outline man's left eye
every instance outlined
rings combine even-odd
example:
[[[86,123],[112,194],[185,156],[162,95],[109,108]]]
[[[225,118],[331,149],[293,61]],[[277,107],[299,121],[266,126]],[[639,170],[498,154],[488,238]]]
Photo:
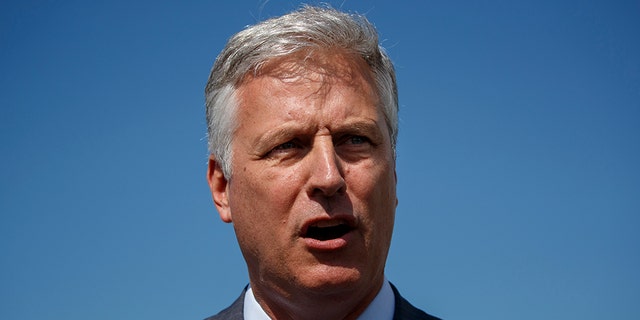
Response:
[[[350,144],[363,144],[368,142],[368,139],[364,137],[360,136],[352,136],[348,138],[346,142]]]

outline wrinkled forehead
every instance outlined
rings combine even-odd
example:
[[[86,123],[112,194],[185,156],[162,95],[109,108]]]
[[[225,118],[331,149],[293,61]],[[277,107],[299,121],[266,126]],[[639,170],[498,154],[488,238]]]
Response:
[[[343,50],[318,49],[314,50],[309,49],[281,57],[271,59],[258,66],[253,73],[246,75],[241,82],[240,86],[245,83],[259,77],[273,77],[285,82],[291,83],[308,81],[321,84],[324,87],[330,87],[339,83],[344,85],[357,87],[368,86],[368,90],[373,90],[377,97],[378,96],[372,70],[363,58],[357,55],[349,53]]]

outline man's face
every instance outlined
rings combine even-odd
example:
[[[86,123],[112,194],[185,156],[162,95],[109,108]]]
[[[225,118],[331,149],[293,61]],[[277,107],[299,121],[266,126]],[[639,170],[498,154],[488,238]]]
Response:
[[[344,55],[316,53],[312,56],[284,59],[267,64],[259,75],[247,77],[238,89],[237,129],[232,144],[233,161],[231,178],[227,181],[211,161],[209,177],[215,201],[222,220],[233,223],[239,244],[247,263],[253,286],[264,286],[285,295],[312,291],[328,293],[355,289],[370,290],[381,283],[392,233],[396,200],[395,162],[383,113],[377,106],[379,101],[372,76],[365,61]]]

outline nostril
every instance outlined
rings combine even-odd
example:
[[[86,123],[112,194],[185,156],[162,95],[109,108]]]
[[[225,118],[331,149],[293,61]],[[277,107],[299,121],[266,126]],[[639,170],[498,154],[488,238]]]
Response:
[[[342,179],[340,182],[333,184],[319,186],[317,185],[313,188],[312,193],[313,196],[318,196],[329,197],[337,195],[341,195],[346,193],[346,185]]]

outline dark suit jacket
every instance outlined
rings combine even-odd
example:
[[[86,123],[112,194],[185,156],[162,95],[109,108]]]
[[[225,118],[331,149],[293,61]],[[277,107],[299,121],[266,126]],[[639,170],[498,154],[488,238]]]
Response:
[[[419,309],[416,308],[400,295],[397,289],[391,283],[395,298],[395,307],[393,320],[439,320],[441,319],[428,314]],[[206,320],[243,320],[244,296],[245,296],[246,288],[245,289],[240,296],[233,304],[216,315],[205,319]]]

